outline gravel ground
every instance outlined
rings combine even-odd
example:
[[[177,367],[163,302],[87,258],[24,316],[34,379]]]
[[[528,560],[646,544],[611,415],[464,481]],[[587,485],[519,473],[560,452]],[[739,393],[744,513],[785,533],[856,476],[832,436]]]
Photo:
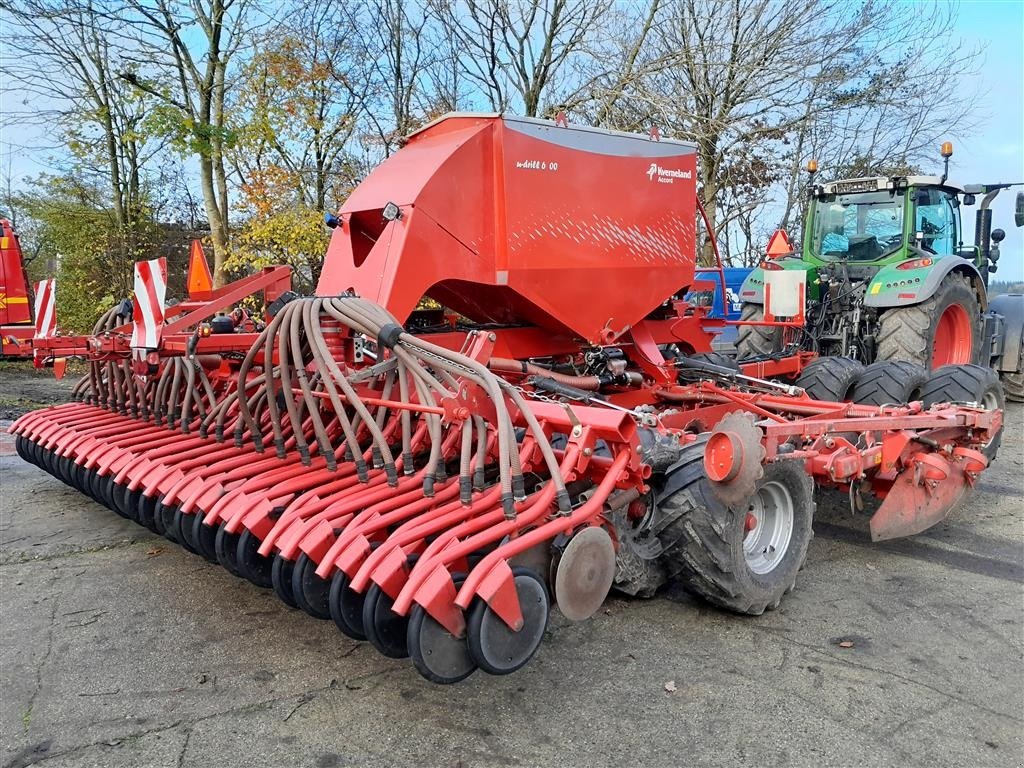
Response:
[[[1022,454],[1024,407],[1011,407],[1002,454],[971,496],[944,523],[915,538],[872,546],[864,518],[851,518],[842,498],[822,497],[809,557],[796,590],[777,611],[753,619],[729,616],[672,591],[653,600],[610,599],[594,619],[578,624],[554,616],[548,636],[534,660],[516,675],[498,678],[478,673],[456,687],[437,687],[421,679],[407,662],[388,660],[263,592],[113,514],[13,455],[0,457],[0,729],[3,768],[30,766],[463,766],[1018,766],[1024,763],[1024,458]],[[0,419],[67,390],[6,369],[0,370]]]

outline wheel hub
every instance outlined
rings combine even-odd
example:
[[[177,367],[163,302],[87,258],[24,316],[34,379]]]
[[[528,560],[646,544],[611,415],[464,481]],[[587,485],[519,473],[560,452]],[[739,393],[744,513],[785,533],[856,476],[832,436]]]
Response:
[[[743,541],[744,555],[747,565],[754,574],[763,575],[773,571],[785,557],[792,537],[794,517],[794,501],[788,489],[781,482],[773,481],[762,485],[753,497],[745,521],[746,534]]]
[[[972,323],[965,309],[960,304],[953,304],[946,308],[938,320],[933,341],[932,358],[932,369],[949,364],[963,364],[972,362],[973,342]]]
[[[762,431],[756,426],[753,415],[735,412],[727,415],[717,424],[705,450],[704,467],[714,493],[719,500],[730,507],[742,509],[755,491],[757,482],[763,475],[762,463],[765,453],[761,443]]]

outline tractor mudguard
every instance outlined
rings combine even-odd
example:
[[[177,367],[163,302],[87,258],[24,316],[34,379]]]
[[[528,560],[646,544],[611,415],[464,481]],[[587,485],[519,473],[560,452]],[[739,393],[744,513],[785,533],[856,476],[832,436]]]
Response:
[[[982,278],[976,267],[970,262],[957,256],[921,256],[915,255],[913,259],[882,266],[869,284],[864,302],[865,306],[883,308],[906,306],[921,303],[934,295],[943,279],[951,272],[956,270],[968,276],[978,295],[979,307],[984,310],[987,304]],[[931,261],[927,265],[907,267],[926,258]]]
[[[740,289],[740,300],[745,303],[764,304],[764,270],[760,267],[755,267],[744,281]],[[808,272],[808,288],[810,289],[817,275],[815,264],[793,257],[779,259],[772,262],[788,270],[803,270]]]
[[[1002,353],[996,366],[997,370],[1013,372],[1017,372],[1022,358],[1022,343],[1024,343],[1024,294],[1005,294],[993,298],[989,306],[991,311],[1002,316],[1004,332],[1002,347]]]

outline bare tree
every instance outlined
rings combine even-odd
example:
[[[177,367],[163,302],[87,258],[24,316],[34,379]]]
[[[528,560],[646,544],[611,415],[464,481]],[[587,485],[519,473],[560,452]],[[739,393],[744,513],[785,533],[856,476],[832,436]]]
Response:
[[[602,20],[606,18],[613,5],[611,0],[436,0],[430,4],[440,22],[457,45],[459,64],[466,76],[485,96],[495,111],[520,111],[527,116],[537,116],[545,112],[544,107],[560,106],[582,87],[576,66],[593,53],[591,44]]]
[[[963,98],[937,85],[949,69],[969,66],[973,55],[950,40],[951,9],[937,8],[924,17],[915,6],[894,0],[870,0],[855,6],[835,0],[670,0],[653,36],[651,58],[671,60],[621,98],[634,113],[652,112],[673,135],[690,138],[697,143],[700,193],[718,235],[742,214],[758,187],[780,193],[786,201],[780,219],[787,221],[800,196],[800,169],[808,154],[828,147],[849,159],[859,154],[885,162],[907,162],[934,138],[938,129],[956,127],[966,113]],[[746,195],[722,194],[739,186],[746,188]]]
[[[139,256],[138,228],[144,217],[144,171],[161,147],[143,127],[148,104],[115,76],[120,58],[114,41],[125,32],[125,25],[108,19],[106,5],[92,0],[71,3],[54,0],[26,0],[6,7],[5,51],[1,67],[9,82],[23,93],[23,109],[8,111],[4,118],[7,127],[28,122],[59,126],[61,138],[75,162],[74,174],[88,176],[99,189],[105,190],[107,200],[98,202],[110,211],[118,243],[111,264],[117,276]]]
[[[118,16],[136,30],[135,45],[141,55],[135,57],[134,66],[121,71],[120,78],[162,101],[163,129],[174,138],[179,147],[195,155],[199,164],[199,179],[214,250],[214,280],[219,286],[224,280],[224,263],[228,255],[230,238],[228,169],[226,154],[231,142],[226,109],[229,86],[229,69],[251,32],[252,0],[130,0]]]

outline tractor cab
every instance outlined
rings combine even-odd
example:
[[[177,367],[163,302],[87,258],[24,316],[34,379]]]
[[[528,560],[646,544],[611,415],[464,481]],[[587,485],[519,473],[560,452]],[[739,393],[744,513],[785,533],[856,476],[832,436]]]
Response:
[[[808,262],[819,265],[842,261],[864,264],[878,264],[901,260],[924,253],[934,255],[959,255],[962,247],[961,236],[960,197],[965,190],[934,176],[908,176],[892,178],[876,177],[845,180],[816,185],[812,190],[804,239],[804,254]]]

